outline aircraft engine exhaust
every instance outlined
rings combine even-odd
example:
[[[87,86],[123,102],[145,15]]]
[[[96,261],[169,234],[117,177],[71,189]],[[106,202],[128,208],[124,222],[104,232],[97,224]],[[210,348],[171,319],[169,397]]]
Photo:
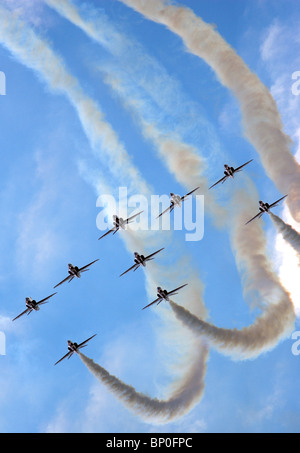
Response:
[[[283,237],[285,241],[291,245],[291,246],[296,252],[300,254],[300,234],[290,225],[285,223],[282,219],[271,212],[270,211],[270,216],[278,232],[278,233],[282,234]]]

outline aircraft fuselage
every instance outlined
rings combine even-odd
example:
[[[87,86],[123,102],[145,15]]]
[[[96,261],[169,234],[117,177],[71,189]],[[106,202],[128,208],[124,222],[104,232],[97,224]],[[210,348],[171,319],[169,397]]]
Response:
[[[267,203],[262,202],[264,201],[259,201],[259,206],[260,204],[259,208],[261,212],[268,212],[270,207],[271,206]]]
[[[121,216],[120,218],[117,216],[112,217],[114,218],[113,225],[117,228],[122,228],[124,231],[126,223],[125,222],[123,218]]]
[[[172,204],[176,206],[181,207],[182,203],[182,201],[180,195],[177,195],[173,193],[170,193],[170,197],[171,203]]]
[[[78,348],[78,344],[75,342],[73,343],[72,341],[68,340],[68,348],[69,352],[77,352]]]
[[[39,308],[36,301],[31,298],[26,298],[26,307],[32,310],[37,310],[35,311],[39,310]]]
[[[157,297],[159,297],[160,298],[168,301],[169,300],[168,295],[168,294],[167,290],[165,290],[160,287],[158,287],[157,290]]]
[[[144,255],[139,255],[136,251],[135,253],[135,257],[134,262],[137,264],[145,266],[146,265],[145,260],[145,259]]]
[[[225,171],[224,172],[225,176],[227,176],[233,178],[234,173],[234,169],[233,167],[229,167],[226,163],[224,166],[225,167]]]
[[[69,266],[69,270],[68,271],[71,276],[75,276],[79,278],[80,276],[79,268],[77,266],[73,266],[72,264],[67,265]]]

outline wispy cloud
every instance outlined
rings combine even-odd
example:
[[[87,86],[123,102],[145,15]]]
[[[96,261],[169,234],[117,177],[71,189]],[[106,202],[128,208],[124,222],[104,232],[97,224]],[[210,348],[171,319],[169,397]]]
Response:
[[[23,0],[2,0],[2,4],[12,11],[15,15],[27,21],[35,26],[39,26],[44,23],[46,19],[44,13],[43,15],[44,9],[44,4],[43,0],[26,0],[26,6]]]

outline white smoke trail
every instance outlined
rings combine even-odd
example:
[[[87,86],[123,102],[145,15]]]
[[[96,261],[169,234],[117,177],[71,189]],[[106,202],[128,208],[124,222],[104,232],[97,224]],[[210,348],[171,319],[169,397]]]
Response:
[[[138,415],[146,421],[153,423],[166,423],[174,420],[182,416],[195,405],[198,401],[194,387],[199,387],[199,375],[205,375],[207,349],[203,348],[201,360],[194,363],[190,370],[191,376],[191,382],[189,386],[184,385],[180,388],[166,401],[150,397],[142,393],[136,391],[136,389],[126,384],[116,377],[112,375],[106,370],[89,358],[83,354],[79,353],[80,358],[95,377],[130,410],[135,414]],[[202,386],[204,389],[204,384],[201,379]],[[200,367],[204,367],[203,371]]]
[[[229,211],[220,208],[216,203],[211,193],[207,193],[208,209],[215,219],[230,216],[232,243],[235,251],[237,263],[243,279],[244,294],[246,298],[251,295],[252,305],[256,297],[259,305],[264,308],[265,313],[276,313],[277,302],[284,297],[289,316],[284,319],[289,323],[287,327],[283,321],[281,329],[272,331],[272,317],[265,315],[264,319],[267,327],[273,336],[271,344],[285,335],[290,328],[290,319],[294,319],[293,306],[287,293],[282,296],[282,287],[268,260],[264,233],[260,223],[256,223],[245,231],[244,224],[249,211],[257,209],[253,202],[258,196],[250,181],[245,178],[248,191],[239,191],[235,196]],[[174,174],[177,180],[189,188],[194,185],[200,185],[203,191],[207,192],[208,184],[205,175],[205,162],[192,146],[186,145],[179,140],[162,133],[153,124],[149,124],[142,116],[147,109],[142,99],[128,93],[124,83],[109,73],[108,79],[111,86],[122,96],[125,103],[134,111],[145,136],[154,142],[160,154],[167,163],[169,171]],[[46,0],[49,4],[53,5],[59,12],[81,28],[91,37],[101,44],[103,43],[103,31],[98,32],[92,21],[86,23],[77,10],[68,0],[61,2],[54,0]],[[262,339],[261,350],[264,351],[269,343]],[[255,354],[259,354],[259,341],[257,341]],[[256,334],[255,326],[259,322],[259,318],[250,333]],[[270,312],[269,309],[270,302],[275,308]],[[154,3],[145,5],[146,8],[152,8]],[[120,53],[115,45],[112,51]],[[126,38],[118,42],[127,42]],[[279,302],[278,309],[282,306]],[[119,48],[123,48],[122,43]],[[144,81],[140,82],[144,85]]]
[[[189,8],[171,5],[165,0],[119,0],[141,13],[146,17],[156,22],[163,24],[169,29],[181,37],[188,50],[201,58],[214,69],[222,84],[231,90],[240,102],[245,134],[259,154],[263,165],[268,175],[274,182],[282,193],[289,193],[288,205],[295,220],[300,222],[300,168],[290,150],[291,140],[284,132],[281,118],[274,100],[269,91],[254,73],[252,73],[245,63],[211,25],[207,24]]]
[[[55,54],[46,42],[37,36],[26,24],[0,6],[0,41],[7,48],[24,64],[37,72],[53,90],[63,93],[68,99],[76,110],[84,130],[95,153],[108,168],[117,182],[130,183],[131,191],[135,190],[139,193],[149,195],[151,191],[132,163],[124,147],[120,143],[116,134],[104,117],[97,104],[84,93],[79,83],[67,70],[62,59]],[[201,398],[204,386],[205,364],[208,348],[195,339],[192,347],[187,355],[190,359],[188,366],[183,368],[183,372],[177,382],[173,383],[173,394],[177,395],[183,405],[185,395],[189,394],[189,400],[185,409],[178,405],[177,412],[181,414],[190,408],[191,401],[195,404]],[[205,313],[204,305],[200,303],[202,299],[202,286],[197,284],[197,278],[192,290],[193,295],[189,299],[196,310],[200,308],[200,312]],[[125,243],[132,252],[136,250],[136,245],[143,245],[146,250],[149,240],[149,234],[138,240],[132,235],[126,235]],[[151,271],[147,273],[147,278],[151,283],[161,281],[164,277],[164,271],[161,267],[158,272]],[[101,184],[97,180],[97,188],[109,188],[108,184]],[[168,276],[172,278],[172,272],[167,271]],[[164,316],[167,322],[170,314]],[[172,397],[169,404],[173,406]],[[166,400],[163,405],[167,406],[168,402]],[[182,346],[185,340],[182,336]],[[175,409],[171,412],[175,416]],[[199,366],[199,360],[203,367]]]
[[[286,242],[288,242],[296,252],[300,254],[300,235],[296,230],[292,228],[292,226],[285,223],[282,219],[271,212],[270,211],[270,216],[278,232],[278,233],[283,234],[282,235]]]
[[[267,310],[250,326],[240,330],[236,329],[225,329],[206,322],[191,314],[188,310],[172,301],[170,303],[172,309],[179,320],[195,334],[206,338],[212,346],[225,354],[230,356],[234,359],[247,359],[254,358],[266,351],[268,351],[277,345],[279,340],[289,335],[293,328],[295,319],[293,313],[290,308],[291,304],[288,296],[284,296],[276,305],[270,304]]]
[[[44,0],[46,4],[52,8],[62,16],[79,28],[93,40],[115,57],[118,67],[124,69],[126,73],[130,74],[130,78],[134,85],[138,84],[146,94],[152,98],[155,105],[173,117],[175,113],[178,120],[183,114],[187,122],[196,115],[201,115],[201,121],[197,124],[198,130],[204,126],[206,131],[210,128],[211,133],[211,125],[204,118],[196,103],[182,95],[182,88],[177,80],[170,76],[162,64],[154,57],[149,54],[139,41],[133,39],[123,32],[120,31],[109,19],[103,10],[96,7],[91,4],[84,4],[84,8],[78,3],[77,7],[72,0]],[[210,147],[212,133],[205,145]],[[176,124],[176,131],[180,125],[178,121]],[[205,134],[203,134],[203,142],[205,139]]]
[[[285,239],[283,234],[276,230],[275,246],[274,247],[276,252],[275,257],[277,265],[279,277],[283,285],[289,292],[291,296],[295,310],[296,317],[300,317],[300,289],[296,275],[296,272],[299,272],[300,267],[299,252]],[[285,224],[291,226],[296,232],[300,232],[300,226],[294,220],[286,207],[281,214]],[[295,240],[293,238],[293,244],[295,244]],[[289,234],[290,238],[294,236]]]

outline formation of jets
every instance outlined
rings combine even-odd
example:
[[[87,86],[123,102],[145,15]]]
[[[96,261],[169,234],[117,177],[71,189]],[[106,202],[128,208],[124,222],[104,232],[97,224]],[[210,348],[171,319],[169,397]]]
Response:
[[[29,315],[32,311],[38,311],[40,310],[40,306],[48,302],[48,300],[56,294],[56,292],[38,302],[37,302],[30,297],[26,297],[25,302],[27,309],[13,319],[13,321],[19,318],[25,314]],[[53,287],[55,288],[67,281],[72,281],[74,277],[80,278],[82,272],[86,272],[91,265],[98,261],[98,259],[97,259],[92,262],[80,268],[71,264],[68,264],[68,271],[69,275],[66,278],[56,285]]]
[[[57,294],[56,292],[49,296],[37,302],[30,297],[26,297],[25,302],[26,306],[26,310],[21,313],[11,321],[14,321],[22,316],[26,314],[29,315],[33,311],[40,311],[40,306],[48,302],[50,298]],[[67,277],[54,287],[55,288],[67,281],[72,281],[74,277],[80,278],[82,272],[86,272],[91,265],[98,261],[98,258],[92,262],[80,268],[71,264],[68,264],[68,271],[69,275]],[[78,353],[79,349],[85,347],[90,340],[96,336],[96,334],[79,344],[75,342],[68,340],[68,353],[55,363],[55,365],[60,362],[64,359],[68,357],[69,359],[73,354],[74,352]]]
[[[224,164],[225,169],[224,173],[226,175],[223,177],[211,186],[210,185],[209,190],[220,183],[224,183],[229,177],[233,178],[235,173],[242,171],[243,167],[244,167],[254,160],[252,159],[236,168],[232,167],[230,167],[226,164]],[[257,218],[259,218],[266,212],[268,213],[270,209],[278,205],[278,203],[288,196],[289,195],[286,195],[281,198],[277,200],[273,203],[271,204],[264,202],[260,200],[259,203],[259,212],[253,217],[244,224],[246,225],[248,224]]]
[[[134,253],[134,264],[122,273],[120,277],[131,271],[135,272],[140,266],[146,267],[146,263],[154,259],[157,254],[161,252],[165,248],[162,248],[146,256],[137,252]],[[75,277],[80,278],[82,273],[88,271],[91,266],[99,260],[97,259],[80,268],[68,263],[68,275],[60,282],[53,287],[56,288],[66,282],[71,282]],[[143,310],[155,304],[159,304],[163,301],[170,301],[170,296],[174,296],[183,288],[189,284],[186,283],[170,291],[168,291],[159,286],[157,288],[157,298],[143,308]],[[99,240],[111,233],[115,234],[120,229],[125,230],[127,225],[144,211],[141,211],[136,214],[126,219],[113,215],[113,227],[100,237]],[[30,297],[25,298],[26,309],[12,320],[14,321],[27,313],[28,316],[32,311],[38,311],[41,305],[46,304],[56,293],[54,293],[49,296],[37,302]],[[171,213],[176,206],[181,207],[182,203],[200,187],[197,187],[183,196],[177,195],[170,193],[170,206],[158,215],[157,219],[170,210]],[[91,337],[79,344],[68,339],[68,352],[60,359],[55,364],[55,365],[67,358],[69,359],[74,353],[78,353],[81,348],[86,347],[88,342],[97,335],[95,334]],[[210,189],[222,182],[222,184],[229,178],[233,178],[235,173],[239,172],[254,159],[252,159],[236,168],[230,167],[226,164],[224,165],[225,169],[223,177],[208,188]],[[246,225],[253,221],[254,219],[259,218],[266,212],[268,213],[270,209],[278,205],[278,203],[288,196],[286,195],[271,204],[259,200],[259,211],[256,215],[246,222]]]

